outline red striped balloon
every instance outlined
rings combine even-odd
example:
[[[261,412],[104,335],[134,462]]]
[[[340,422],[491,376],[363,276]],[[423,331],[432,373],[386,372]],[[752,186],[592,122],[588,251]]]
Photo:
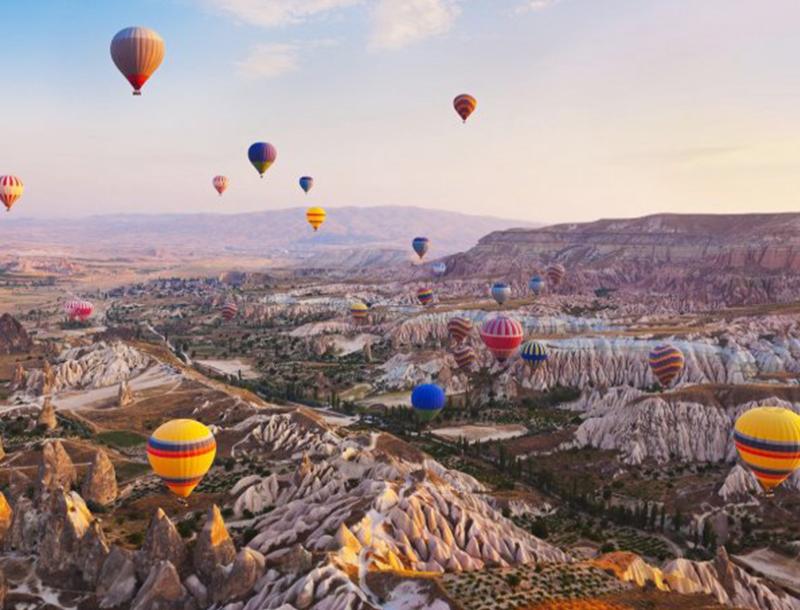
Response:
[[[521,324],[512,318],[501,315],[485,322],[482,327],[480,333],[481,339],[498,362],[502,364],[515,354],[521,344],[523,337],[523,329]]]
[[[477,99],[468,94],[462,94],[455,97],[453,104],[456,111],[461,118],[464,123],[475,110],[477,106]]]
[[[546,272],[548,282],[551,286],[556,287],[562,282],[565,276],[566,272],[564,266],[558,263],[554,263],[547,267]]]
[[[683,353],[677,348],[671,345],[659,345],[652,350],[649,355],[649,364],[654,375],[663,387],[668,387],[680,374],[684,370],[685,360]]]
[[[464,371],[472,369],[477,361],[477,356],[475,351],[470,345],[460,345],[455,347],[452,351],[456,364],[459,369]]]
[[[24,191],[24,185],[18,177],[11,175],[2,175],[0,178],[0,199],[8,211],[10,211],[15,202],[21,197]]]
[[[223,306],[221,310],[221,314],[224,320],[228,321],[233,319],[237,315],[238,311],[238,307],[234,301],[227,301]]]
[[[212,185],[219,194],[221,196],[228,187],[229,183],[229,180],[226,176],[218,175],[213,178]]]
[[[92,303],[86,300],[76,299],[65,302],[64,309],[70,319],[84,321],[88,319],[92,315],[94,308]]]
[[[470,335],[473,329],[473,324],[470,319],[462,317],[457,317],[449,320],[447,326],[449,335],[456,343],[460,343]]]

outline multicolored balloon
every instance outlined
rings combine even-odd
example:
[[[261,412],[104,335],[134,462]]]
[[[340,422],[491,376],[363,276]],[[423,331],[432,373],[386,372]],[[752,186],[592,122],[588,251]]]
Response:
[[[556,287],[562,282],[566,274],[564,266],[558,263],[555,263],[548,266],[546,270],[546,274],[548,282],[551,286]]]
[[[2,175],[0,178],[0,199],[6,208],[6,212],[10,212],[13,205],[23,194],[24,190],[24,185],[18,177],[11,175]]]
[[[229,180],[226,176],[218,175],[213,178],[212,182],[213,186],[220,196],[222,195],[229,185]]]
[[[422,260],[427,252],[428,252],[430,244],[430,240],[426,237],[415,237],[412,241],[412,247],[421,260]]]
[[[84,322],[93,315],[94,308],[93,304],[89,301],[81,299],[74,299],[67,301],[64,305],[65,312],[70,319]]]
[[[141,88],[158,68],[162,62],[165,54],[165,48],[164,41],[158,33],[151,29],[140,27],[128,27],[117,33],[112,40],[110,47],[111,58],[118,69],[133,87],[133,95],[137,96],[141,95]]]
[[[310,176],[304,176],[299,179],[299,184],[302,189],[306,194],[310,191],[314,184],[314,179]]]
[[[540,294],[544,287],[544,282],[542,278],[538,275],[534,275],[530,280],[528,286],[532,293],[536,294]]]
[[[497,282],[492,285],[491,290],[491,294],[494,299],[499,305],[503,305],[504,303],[508,301],[511,296],[511,288],[507,283]]]
[[[547,361],[548,355],[543,345],[534,341],[528,341],[523,344],[520,350],[520,356],[530,367],[534,371]]]
[[[173,493],[184,499],[189,496],[211,467],[216,453],[216,442],[210,430],[200,422],[189,419],[176,419],[167,422],[158,427],[149,438],[147,445],[147,456],[152,469]]]
[[[468,94],[460,94],[454,100],[453,105],[457,113],[461,118],[464,124],[470,116],[475,110],[477,106],[477,102],[476,98]]]
[[[800,416],[787,408],[765,406],[753,408],[745,412],[737,419],[734,429],[734,442],[740,458],[749,468],[766,492],[770,493],[795,471],[800,467]]]
[[[454,347],[452,351],[457,367],[463,371],[467,371],[473,368],[477,361],[477,356],[475,350],[469,345],[459,345]]]
[[[456,343],[460,343],[466,339],[472,332],[473,328],[473,323],[469,318],[459,317],[449,319],[447,326],[449,335]]]
[[[326,212],[323,208],[319,207],[309,207],[306,212],[306,218],[308,223],[312,226],[314,231],[316,232],[326,219]]]
[[[677,348],[671,345],[666,344],[657,346],[649,353],[649,364],[654,375],[658,380],[662,387],[668,387],[680,374],[684,370],[685,361],[683,353]]]
[[[420,288],[417,292],[417,297],[419,301],[423,306],[427,306],[433,303],[434,297],[434,293],[432,289],[427,287],[425,288]]]
[[[356,302],[350,305],[350,312],[353,319],[356,323],[360,323],[368,320],[369,314],[369,307],[365,303],[361,302]]]
[[[412,391],[411,398],[412,405],[417,416],[423,422],[431,421],[441,412],[446,403],[446,395],[443,389],[439,386],[435,384],[423,384],[418,386]]]
[[[238,313],[238,307],[235,301],[231,300],[227,300],[223,305],[221,309],[221,315],[224,320],[229,321],[236,317]]]
[[[447,265],[443,262],[436,262],[432,264],[431,269],[434,275],[440,277],[444,275],[447,270]]]
[[[256,142],[249,147],[248,152],[248,158],[251,163],[259,173],[262,179],[265,172],[270,168],[277,158],[277,150],[272,144],[265,142]]]
[[[483,342],[498,362],[502,364],[515,354],[521,343],[523,338],[523,329],[521,324],[514,319],[504,315],[500,315],[485,322],[480,331],[480,335]]]

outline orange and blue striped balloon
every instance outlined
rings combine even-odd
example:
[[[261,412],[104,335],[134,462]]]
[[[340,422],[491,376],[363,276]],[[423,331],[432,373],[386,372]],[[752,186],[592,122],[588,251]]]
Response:
[[[769,492],[779,485],[793,472],[800,467],[800,416],[788,409],[777,407],[756,407],[745,412],[736,420],[734,432],[734,441],[739,456],[752,472],[764,489]]]
[[[417,297],[419,301],[423,306],[427,306],[433,303],[434,298],[434,294],[432,288],[420,288],[417,293]]]
[[[156,429],[148,440],[147,447],[148,459],[153,470],[173,493],[183,498],[188,497],[212,465],[216,451],[216,442],[210,430],[200,422],[189,419],[176,419],[167,422]]]
[[[365,303],[361,302],[354,302],[350,307],[350,311],[353,319],[356,323],[364,321],[368,319],[369,315],[369,307]]]
[[[680,374],[684,368],[685,361],[683,353],[677,348],[671,345],[666,344],[657,346],[649,353],[649,364],[654,375],[663,387],[668,387]]]

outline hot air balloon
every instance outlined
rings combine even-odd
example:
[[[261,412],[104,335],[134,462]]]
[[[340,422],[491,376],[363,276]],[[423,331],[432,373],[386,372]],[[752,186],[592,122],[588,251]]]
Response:
[[[306,213],[306,217],[307,221],[313,228],[315,233],[323,223],[326,217],[326,213],[324,209],[320,207],[312,207],[307,209]]]
[[[277,156],[277,150],[272,144],[265,142],[256,142],[249,147],[248,152],[248,158],[263,179],[264,174],[276,160]]]
[[[800,416],[786,408],[765,406],[753,408],[743,413],[735,423],[734,440],[739,456],[752,472],[763,488],[769,494],[800,466]]]
[[[427,306],[433,303],[434,297],[434,291],[430,288],[420,288],[417,292],[417,297],[419,301],[423,306]]]
[[[649,364],[654,375],[658,380],[662,387],[667,387],[679,376],[683,369],[685,361],[683,353],[676,347],[667,344],[657,346],[649,353]]]
[[[234,300],[227,300],[223,305],[220,311],[221,315],[224,320],[229,321],[236,317],[238,313],[238,306]]]
[[[548,266],[546,270],[546,274],[548,283],[554,287],[558,286],[563,280],[565,276],[566,272],[564,266],[558,263],[555,263]]]
[[[185,498],[189,496],[212,465],[216,451],[216,442],[210,430],[200,422],[189,419],[175,419],[161,425],[152,434],[147,443],[147,455],[152,469],[164,482],[171,491],[180,497]]]
[[[430,240],[426,237],[415,237],[412,241],[412,247],[420,259],[423,259],[429,248],[430,244]]]
[[[538,275],[534,275],[530,280],[528,286],[532,293],[537,294],[541,293],[544,287],[544,282],[542,278]]]
[[[111,43],[110,50],[113,62],[133,87],[133,95],[141,95],[141,88],[158,68],[163,60],[165,52],[164,42],[158,33],[153,30],[142,27],[129,27],[122,30],[115,35]]]
[[[94,308],[92,303],[86,300],[78,299],[73,299],[66,302],[64,306],[64,309],[68,317],[73,320],[77,320],[82,322],[87,320],[92,315]]]
[[[440,277],[444,275],[447,270],[447,265],[443,262],[436,262],[432,264],[431,269],[434,275]]]
[[[309,176],[304,176],[299,179],[299,184],[302,189],[306,194],[310,191],[314,184],[314,178]]]
[[[444,390],[439,386],[435,384],[423,384],[416,387],[412,392],[411,399],[412,405],[418,418],[422,421],[426,422],[435,418],[441,411],[444,407],[446,402],[446,396]]]
[[[362,302],[356,302],[350,305],[350,311],[353,319],[356,323],[360,323],[368,319],[369,315],[369,307]]]
[[[456,317],[449,320],[447,327],[449,335],[456,343],[460,343],[470,335],[474,326],[470,319],[462,317]]]
[[[510,298],[511,294],[511,289],[509,285],[501,282],[497,282],[492,285],[491,290],[491,294],[494,299],[499,305],[503,305]]]
[[[18,177],[11,175],[2,175],[0,178],[0,200],[5,205],[7,212],[10,212],[13,205],[23,194],[24,190],[24,186],[22,182]]]
[[[477,106],[477,99],[468,94],[462,94],[455,97],[453,104],[456,111],[465,124],[469,117],[475,110]]]
[[[465,371],[472,369],[477,361],[477,356],[475,351],[470,345],[460,345],[455,347],[452,351],[455,361],[459,369]]]
[[[523,329],[521,324],[512,318],[502,315],[500,315],[485,322],[480,331],[481,339],[498,362],[502,364],[515,354],[522,341],[523,335]]]
[[[530,367],[534,371],[535,371],[548,360],[548,356],[544,346],[539,343],[532,341],[528,341],[520,348],[520,356]]]
[[[229,180],[226,176],[218,175],[213,178],[212,182],[213,186],[220,196],[221,196],[228,187],[229,183]]]

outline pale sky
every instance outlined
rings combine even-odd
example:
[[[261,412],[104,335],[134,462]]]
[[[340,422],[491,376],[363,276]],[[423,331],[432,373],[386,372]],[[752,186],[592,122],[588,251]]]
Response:
[[[69,216],[111,212],[243,212],[310,204],[326,206],[408,204],[546,222],[574,221],[662,212],[800,211],[800,3],[795,0],[143,0],[6,0],[3,4],[4,37],[0,47],[6,89],[2,100],[4,137],[0,139],[0,172],[19,175],[27,190],[12,212],[19,216]],[[154,28],[166,39],[166,60],[137,99],[110,60],[108,46],[116,31],[131,24]],[[278,148],[278,160],[262,181],[246,159],[247,146],[262,139]],[[477,96],[479,108],[465,126],[454,113],[451,99],[464,91]],[[212,190],[211,178],[218,173],[229,175],[232,184],[222,199]],[[314,175],[316,186],[307,198],[296,184],[302,174]]]

